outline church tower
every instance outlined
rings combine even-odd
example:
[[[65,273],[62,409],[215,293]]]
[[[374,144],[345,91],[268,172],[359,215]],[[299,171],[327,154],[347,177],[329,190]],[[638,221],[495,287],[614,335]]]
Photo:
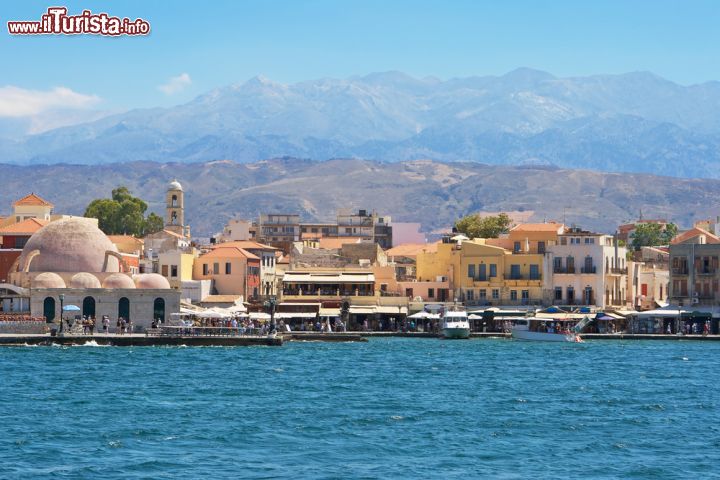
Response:
[[[168,186],[166,194],[166,208],[165,229],[184,236],[187,235],[184,219],[184,192],[182,186],[177,180],[173,180]]]

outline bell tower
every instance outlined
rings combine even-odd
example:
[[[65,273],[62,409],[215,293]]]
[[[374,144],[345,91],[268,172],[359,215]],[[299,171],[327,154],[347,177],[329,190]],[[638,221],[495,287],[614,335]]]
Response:
[[[166,194],[166,208],[165,229],[181,235],[186,235],[186,230],[184,222],[184,192],[182,186],[177,180],[173,180],[168,186]]]

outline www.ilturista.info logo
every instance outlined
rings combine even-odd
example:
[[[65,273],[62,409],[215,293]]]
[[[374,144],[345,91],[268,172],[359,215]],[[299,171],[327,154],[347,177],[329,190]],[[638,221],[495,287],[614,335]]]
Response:
[[[42,15],[40,21],[7,21],[8,32],[13,35],[27,35],[64,34],[68,35],[87,34],[115,36],[128,35],[148,35],[150,31],[150,23],[140,18],[133,20],[111,16],[106,13],[93,14],[90,10],[85,10],[79,15],[67,15],[67,7],[51,7],[47,9],[47,13]]]

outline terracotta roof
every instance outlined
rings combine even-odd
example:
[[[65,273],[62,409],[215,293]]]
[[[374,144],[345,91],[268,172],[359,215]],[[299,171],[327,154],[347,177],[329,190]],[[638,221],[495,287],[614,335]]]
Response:
[[[393,247],[385,252],[387,257],[393,257],[398,256],[414,258],[418,253],[427,252],[437,252],[437,243],[429,243],[427,244],[403,244]]]
[[[21,222],[10,225],[0,230],[0,236],[5,235],[27,234],[31,235],[49,223],[50,221],[33,218],[29,218]]]
[[[520,232],[518,231],[535,232],[558,232],[565,226],[559,223],[553,222],[549,222],[545,223],[521,223],[510,229],[511,233],[513,231]]]
[[[243,249],[251,249],[274,250],[278,250],[277,248],[257,242],[248,240],[246,241],[235,241],[219,243],[210,248],[216,248],[235,247]]]
[[[108,235],[108,237],[111,241],[111,242],[115,243],[134,242],[139,244],[143,244],[144,242],[143,240],[130,235]]]
[[[342,245],[347,244],[360,243],[364,239],[360,237],[324,237],[319,239],[319,249],[337,249],[342,248]]]
[[[708,244],[720,244],[720,237],[717,236],[705,230],[698,227],[695,227],[682,233],[673,238],[671,242],[672,245],[683,243],[691,239],[701,235],[705,235]]]
[[[169,230],[165,229],[161,231],[163,232],[174,237],[185,239],[187,238],[185,236]]]
[[[198,258],[232,258],[243,257],[248,259],[252,259],[259,260],[259,257],[241,248],[230,246],[232,247],[215,248],[209,252],[202,255]]]
[[[53,207],[54,205],[48,202],[37,195],[33,193],[31,193],[20,199],[16,201],[12,204],[13,207],[18,206],[46,206]]]

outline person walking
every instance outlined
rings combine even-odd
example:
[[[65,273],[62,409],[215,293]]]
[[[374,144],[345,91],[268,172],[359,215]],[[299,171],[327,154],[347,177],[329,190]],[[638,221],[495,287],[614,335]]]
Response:
[[[104,334],[105,332],[106,336],[109,332],[109,327],[110,321],[108,316],[103,316],[102,322]]]

